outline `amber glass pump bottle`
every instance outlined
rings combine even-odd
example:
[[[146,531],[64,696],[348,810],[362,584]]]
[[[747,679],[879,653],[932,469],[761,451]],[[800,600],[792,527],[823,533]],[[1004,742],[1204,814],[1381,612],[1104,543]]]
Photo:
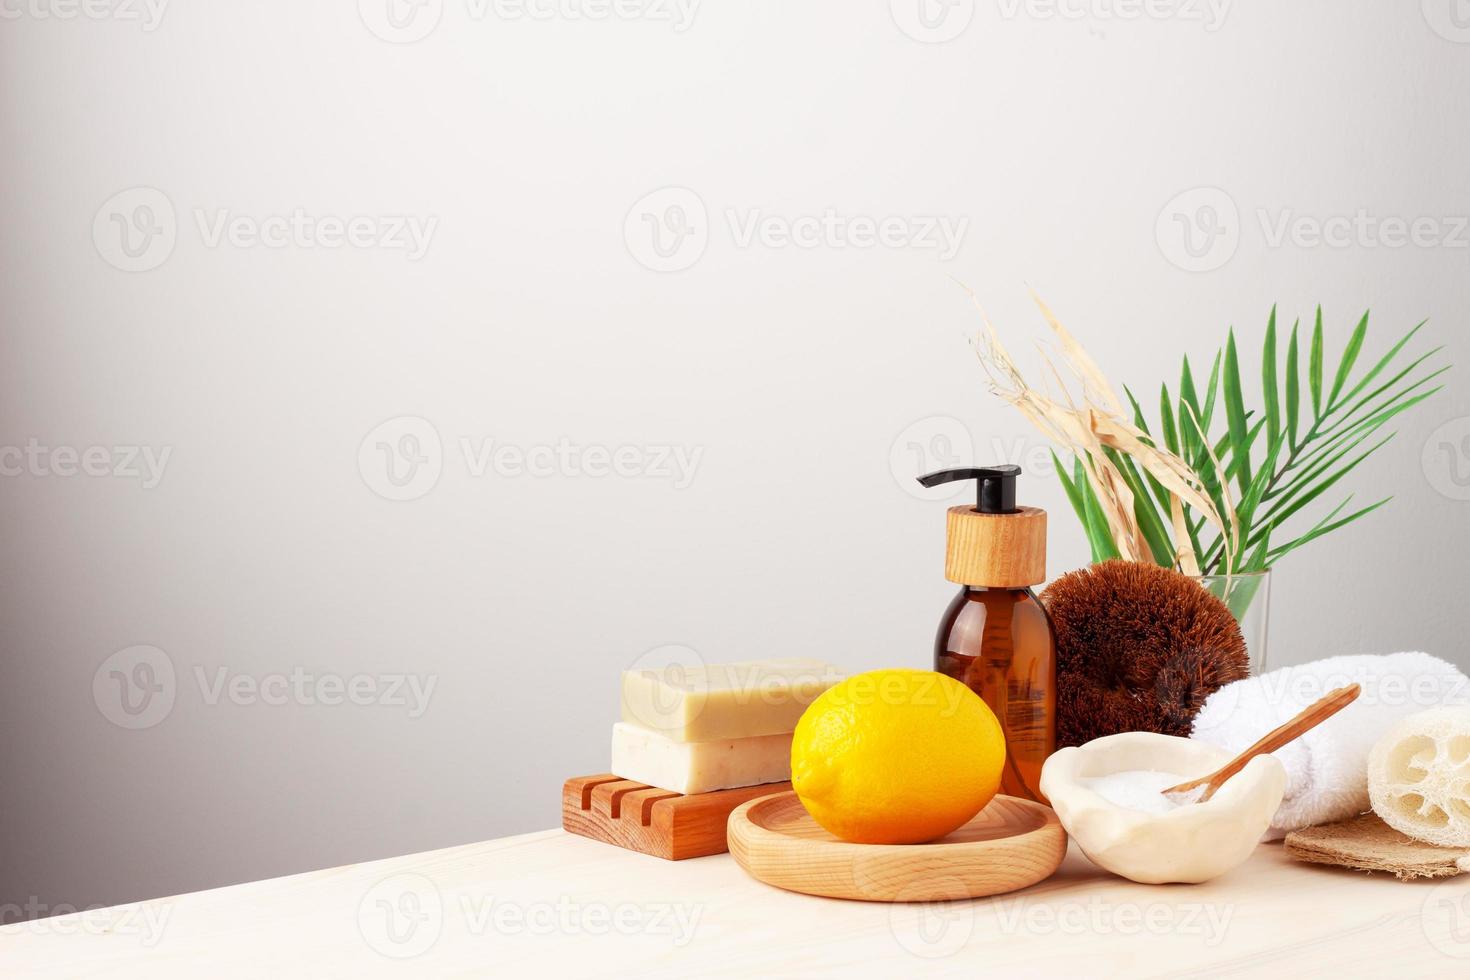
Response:
[[[919,478],[928,487],[961,480],[977,480],[977,503],[948,509],[945,578],[962,586],[941,620],[935,643],[935,669],[961,681],[983,698],[996,714],[1005,732],[1007,757],[1001,783],[1001,793],[1045,802],[1039,788],[1041,766],[1055,748],[1055,637],[1047,614],[1031,588],[1045,581],[1046,512],[1035,508],[1016,506],[1017,465],[939,471]]]

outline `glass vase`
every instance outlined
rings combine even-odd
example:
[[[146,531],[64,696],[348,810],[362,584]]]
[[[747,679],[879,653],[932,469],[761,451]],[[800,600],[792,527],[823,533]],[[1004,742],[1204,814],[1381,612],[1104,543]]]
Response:
[[[1246,643],[1252,676],[1263,673],[1268,669],[1268,645],[1270,569],[1261,572],[1197,576],[1193,576],[1202,586],[1225,602],[1237,619]]]

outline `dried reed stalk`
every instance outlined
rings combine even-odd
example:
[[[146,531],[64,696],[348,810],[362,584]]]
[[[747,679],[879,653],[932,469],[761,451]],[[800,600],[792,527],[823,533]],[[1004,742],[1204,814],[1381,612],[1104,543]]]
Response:
[[[1160,445],[1125,416],[1124,407],[1096,362],[1033,292],[1033,298],[1057,340],[1063,360],[1081,390],[1076,399],[1052,359],[1043,348],[1043,362],[1057,382],[1061,401],[1049,396],[1028,383],[981,308],[986,330],[974,339],[974,347],[995,394],[1018,409],[1045,437],[1074,454],[1097,500],[1115,546],[1125,560],[1151,561],[1151,550],[1136,513],[1134,494],[1125,476],[1105,450],[1112,450],[1131,459],[1168,492],[1176,567],[1187,574],[1200,575],[1200,556],[1196,554],[1188,530],[1184,504],[1199,511],[1221,534],[1228,558],[1232,560],[1239,543],[1239,530],[1227,478],[1214,452],[1207,453],[1214,477],[1223,492],[1228,518],[1216,508],[1199,473],[1187,461]]]

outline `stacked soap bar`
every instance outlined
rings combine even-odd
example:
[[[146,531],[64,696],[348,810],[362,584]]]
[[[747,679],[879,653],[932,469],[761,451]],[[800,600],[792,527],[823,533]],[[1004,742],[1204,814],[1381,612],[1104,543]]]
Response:
[[[611,772],[620,777],[686,795],[789,780],[792,731],[806,706],[841,677],[834,666],[819,660],[787,659],[692,667],[675,665],[659,670],[625,671],[622,686],[622,721],[614,726]]]

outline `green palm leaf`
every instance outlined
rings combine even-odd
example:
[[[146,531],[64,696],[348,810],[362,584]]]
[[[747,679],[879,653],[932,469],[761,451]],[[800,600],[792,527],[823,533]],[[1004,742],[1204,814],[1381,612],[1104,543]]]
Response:
[[[1417,325],[1405,334],[1364,376],[1344,398],[1344,403],[1349,403],[1391,363],[1408,343],[1428,321],[1421,321]],[[1430,353],[1437,353],[1442,347]]]
[[[1242,494],[1248,492],[1252,477],[1247,439],[1249,432],[1246,419],[1234,333],[1232,328],[1229,334],[1224,359],[1224,400],[1237,478]]]
[[[1246,405],[1237,337],[1232,329],[1214,356],[1206,385],[1199,387],[1189,357],[1182,358],[1176,398],[1166,381],[1159,389],[1158,424],[1152,428],[1132,390],[1124,388],[1134,424],[1149,443],[1178,455],[1193,469],[1203,493],[1222,515],[1227,511],[1226,489],[1219,476],[1236,488],[1233,515],[1241,535],[1227,570],[1225,542],[1207,516],[1186,506],[1183,529],[1205,573],[1260,571],[1310,542],[1357,521],[1386,504],[1385,499],[1342,517],[1353,498],[1349,496],[1302,532],[1286,528],[1394,438],[1388,423],[1443,390],[1437,380],[1449,367],[1431,361],[1443,352],[1442,346],[1409,358],[1404,354],[1425,324],[1408,329],[1365,371],[1354,376],[1365,346],[1370,315],[1358,319],[1328,380],[1326,376],[1326,330],[1321,306],[1316,307],[1309,340],[1303,335],[1301,319],[1294,320],[1281,361],[1278,309],[1273,306],[1265,329],[1260,363],[1261,405],[1255,410]],[[1170,493],[1150,471],[1121,450],[1104,450],[1134,496],[1133,515],[1155,563],[1173,565],[1177,552]],[[1053,456],[1068,501],[1086,531],[1094,561],[1117,556],[1120,551],[1080,460],[1067,472]]]
[[[1285,384],[1287,431],[1290,449],[1294,452],[1297,447],[1297,440],[1299,424],[1299,409],[1300,395],[1298,341],[1299,319],[1293,326],[1288,348],[1285,372]]]
[[[1316,317],[1309,357],[1309,386],[1313,404],[1314,418],[1320,419],[1322,411],[1323,364],[1324,360],[1323,318],[1321,305],[1316,308]]]
[[[1328,399],[1328,411],[1335,407],[1337,398],[1348,378],[1360,352],[1365,338],[1368,325],[1369,314],[1365,312],[1350,339],[1336,373],[1331,393]]]
[[[1277,361],[1277,310],[1273,305],[1268,323],[1262,360],[1262,390],[1265,403],[1268,452],[1275,454],[1283,434],[1281,422],[1281,408],[1279,396]]]

